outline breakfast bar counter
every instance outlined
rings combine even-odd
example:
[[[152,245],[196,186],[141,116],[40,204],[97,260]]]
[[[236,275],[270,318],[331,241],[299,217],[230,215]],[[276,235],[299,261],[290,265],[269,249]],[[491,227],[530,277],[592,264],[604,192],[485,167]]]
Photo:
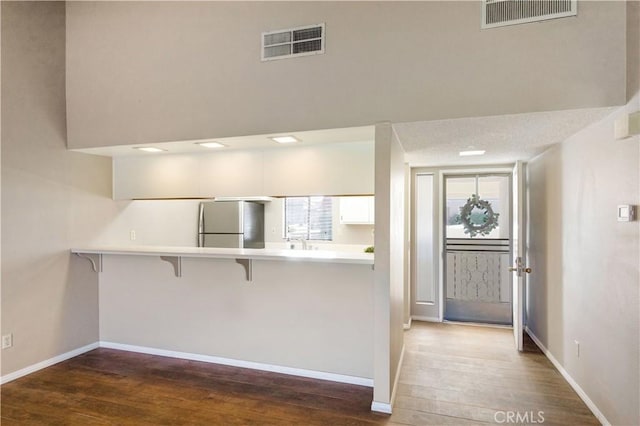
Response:
[[[72,248],[72,252],[78,254],[99,254],[145,256],[165,256],[196,257],[230,259],[288,260],[296,261],[365,264],[371,265],[375,262],[373,254],[320,250],[293,250],[259,249],[223,248],[195,247],[160,246],[92,246],[90,247]]]
[[[369,386],[373,386],[374,296],[374,254],[315,250],[245,249],[154,246],[89,246],[70,250],[81,258],[79,267],[93,267],[97,274],[100,346],[279,372]]]

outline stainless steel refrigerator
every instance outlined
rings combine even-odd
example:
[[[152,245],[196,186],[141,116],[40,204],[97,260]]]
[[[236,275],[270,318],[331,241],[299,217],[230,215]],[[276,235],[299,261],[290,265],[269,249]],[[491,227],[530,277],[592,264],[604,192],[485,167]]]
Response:
[[[264,248],[264,204],[248,201],[207,201],[200,203],[199,215],[198,242],[198,247],[248,248]]]

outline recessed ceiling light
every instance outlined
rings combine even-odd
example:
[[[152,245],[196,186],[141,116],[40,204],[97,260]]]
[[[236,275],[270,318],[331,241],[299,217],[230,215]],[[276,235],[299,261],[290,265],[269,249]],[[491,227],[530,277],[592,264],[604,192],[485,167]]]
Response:
[[[293,136],[278,136],[276,137],[271,137],[269,138],[276,142],[283,144],[300,142],[301,141]]]
[[[484,150],[470,150],[468,151],[463,151],[459,152],[459,155],[462,156],[475,156],[484,155],[486,151]]]
[[[227,146],[223,144],[218,142],[202,142],[200,143],[195,143],[197,144],[204,147],[209,148],[222,148]]]
[[[154,153],[167,151],[167,150],[154,147],[137,147],[133,148],[135,149],[147,152],[152,152]]]

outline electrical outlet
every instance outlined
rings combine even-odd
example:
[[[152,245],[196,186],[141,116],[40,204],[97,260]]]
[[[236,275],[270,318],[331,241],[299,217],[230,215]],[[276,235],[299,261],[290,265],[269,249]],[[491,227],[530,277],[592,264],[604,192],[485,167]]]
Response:
[[[2,349],[7,349],[12,347],[13,345],[13,336],[10,332],[10,334],[4,335],[2,337],[2,345],[1,343]]]
[[[580,342],[574,339],[575,349],[576,358],[580,358]]]
[[[134,230],[130,230],[130,239],[131,241],[135,241],[136,239],[136,231]]]

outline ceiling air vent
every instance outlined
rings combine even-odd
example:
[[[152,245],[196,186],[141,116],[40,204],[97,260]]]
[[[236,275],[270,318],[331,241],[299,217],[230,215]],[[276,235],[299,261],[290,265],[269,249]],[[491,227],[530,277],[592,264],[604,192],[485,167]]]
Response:
[[[325,27],[324,23],[316,25],[282,30],[273,31],[262,33],[262,61],[288,58],[311,55],[324,54]]]
[[[482,28],[489,28],[519,24],[578,15],[577,14],[577,0],[483,0],[482,5]]]

